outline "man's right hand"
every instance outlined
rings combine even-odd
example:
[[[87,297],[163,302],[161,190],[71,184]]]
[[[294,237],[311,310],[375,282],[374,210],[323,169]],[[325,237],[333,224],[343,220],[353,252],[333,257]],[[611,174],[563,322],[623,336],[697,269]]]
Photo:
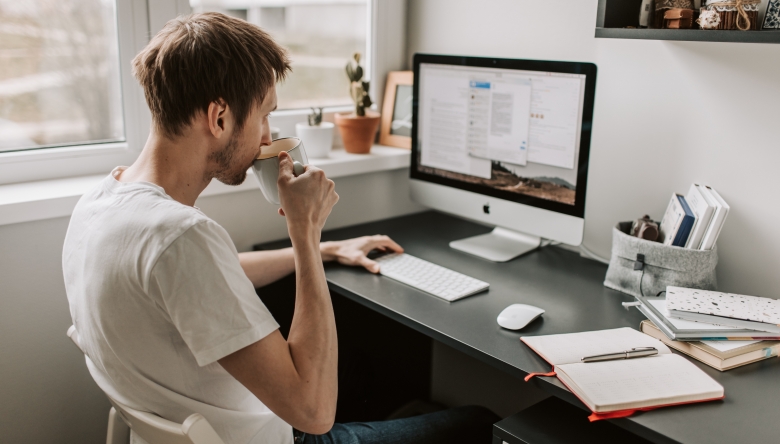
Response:
[[[279,155],[279,171],[278,186],[281,205],[279,213],[287,218],[288,227],[291,236],[299,230],[310,233],[312,229],[319,235],[333,207],[338,201],[339,197],[335,190],[335,185],[333,181],[328,179],[322,170],[310,165],[306,165],[304,173],[296,177],[293,173],[293,160],[288,153],[282,151]]]

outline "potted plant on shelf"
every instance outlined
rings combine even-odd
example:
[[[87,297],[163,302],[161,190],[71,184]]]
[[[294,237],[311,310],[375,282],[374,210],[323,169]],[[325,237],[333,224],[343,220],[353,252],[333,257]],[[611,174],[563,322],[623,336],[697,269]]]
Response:
[[[314,158],[327,158],[332,148],[333,132],[334,124],[330,122],[322,122],[322,108],[311,108],[312,113],[308,115],[308,122],[296,124],[296,132],[298,137],[302,140],[308,155]]]
[[[360,64],[361,53],[355,53],[352,60],[346,65],[346,72],[350,82],[350,95],[355,104],[355,113],[336,113],[335,122],[339,129],[346,152],[364,154],[369,153],[374,141],[380,121],[379,113],[366,109],[373,104],[368,94],[369,81],[363,81],[363,69]]]

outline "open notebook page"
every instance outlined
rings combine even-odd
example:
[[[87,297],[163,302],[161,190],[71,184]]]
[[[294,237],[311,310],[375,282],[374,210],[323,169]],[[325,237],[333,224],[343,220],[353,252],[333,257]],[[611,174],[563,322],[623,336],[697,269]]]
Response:
[[[529,346],[548,362],[556,367],[563,364],[581,362],[582,357],[622,352],[632,348],[649,347],[655,347],[661,355],[671,353],[670,349],[659,340],[628,327],[623,328],[566,334],[524,337],[520,339]]]
[[[557,376],[595,412],[606,412],[716,399],[725,396],[723,387],[688,360],[678,355],[666,354],[658,356],[593,363],[579,363],[563,365],[556,368]]]

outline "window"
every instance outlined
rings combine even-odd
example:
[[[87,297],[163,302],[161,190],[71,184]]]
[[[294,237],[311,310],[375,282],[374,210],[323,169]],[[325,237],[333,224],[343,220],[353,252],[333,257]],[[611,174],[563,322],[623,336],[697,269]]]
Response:
[[[279,43],[287,48],[291,57],[293,71],[286,81],[278,86],[279,109],[298,109],[312,107],[328,107],[352,104],[349,94],[349,83],[344,70],[345,65],[355,52],[361,52],[367,60],[368,10],[368,0],[189,0],[194,12],[218,11],[244,19],[261,27],[272,35]]]
[[[0,152],[15,151],[88,144],[125,141],[125,134],[120,77],[119,48],[115,4],[115,0],[0,0]]]
[[[352,108],[344,66],[355,51],[363,53],[374,102],[380,107],[386,72],[403,69],[406,63],[405,46],[406,1],[393,0],[0,0],[0,185],[78,176],[106,174],[117,165],[130,165],[135,161],[148,136],[151,118],[140,87],[131,74],[130,61],[171,18],[191,12],[190,2],[196,11],[219,10],[260,24],[291,51],[294,73],[279,87],[280,107],[291,110],[275,113],[272,122],[285,135],[294,135],[296,122],[305,121],[308,106],[330,107],[325,113],[328,120],[336,110]],[[381,59],[371,56],[381,51]]]

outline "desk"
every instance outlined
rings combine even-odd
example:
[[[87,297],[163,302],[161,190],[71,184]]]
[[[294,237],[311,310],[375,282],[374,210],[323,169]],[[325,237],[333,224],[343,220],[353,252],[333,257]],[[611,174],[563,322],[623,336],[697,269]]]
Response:
[[[449,303],[382,276],[372,275],[360,269],[331,264],[325,268],[330,290],[397,321],[434,339],[519,378],[531,372],[549,371],[550,366],[518,340],[521,335],[544,335],[614,328],[627,326],[637,329],[643,317],[636,309],[625,310],[620,303],[634,298],[602,286],[607,266],[559,248],[548,247],[506,263],[496,264],[450,249],[448,243],[453,240],[489,232],[490,228],[435,212],[428,212],[324,232],[322,240],[335,240],[373,234],[387,234],[402,245],[407,253],[491,283],[489,292]],[[771,359],[722,373],[696,361],[692,361],[725,387],[726,400],[722,401],[660,409],[613,421],[618,425],[653,442],[697,444],[734,443],[774,443],[778,441],[775,426],[780,408],[780,361]],[[496,316],[511,303],[526,303],[544,308],[546,313],[520,333],[501,329],[496,323]],[[532,383],[549,393],[585,409],[583,405],[555,378],[534,378]]]

